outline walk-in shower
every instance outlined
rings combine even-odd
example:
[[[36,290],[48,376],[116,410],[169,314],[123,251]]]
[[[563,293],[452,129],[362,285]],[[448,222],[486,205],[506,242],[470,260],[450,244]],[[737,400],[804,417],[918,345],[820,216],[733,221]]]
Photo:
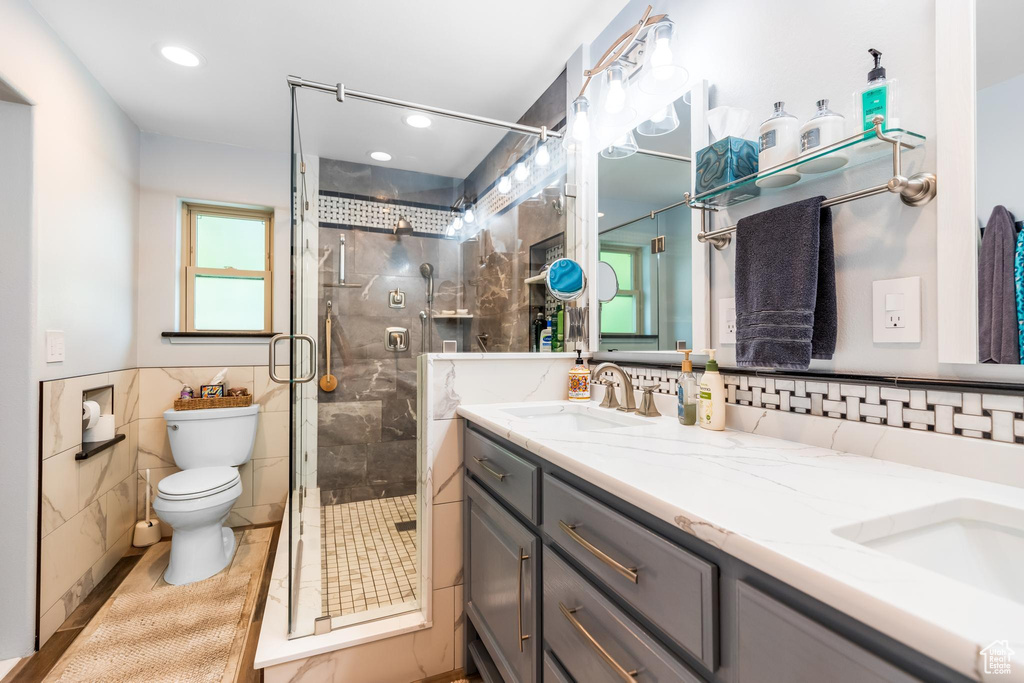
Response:
[[[564,121],[565,83],[561,77],[526,123],[508,123],[294,78],[289,79],[293,101],[293,333],[318,340],[314,362],[306,346],[294,345],[292,364],[292,486],[290,511],[290,636],[297,637],[422,608],[426,593],[460,584],[459,573],[429,579],[421,560],[424,545],[451,529],[432,527],[431,518],[452,519],[462,504],[424,489],[427,447],[417,439],[425,354],[453,346],[459,351],[529,351],[531,319],[547,305],[542,292],[524,282],[566,249],[566,154],[555,131]],[[401,115],[380,116],[394,106],[431,117],[430,133],[408,135]],[[330,337],[330,369],[338,383],[299,383],[306,375],[324,376],[328,333]],[[369,156],[370,149],[388,151],[387,163]]]

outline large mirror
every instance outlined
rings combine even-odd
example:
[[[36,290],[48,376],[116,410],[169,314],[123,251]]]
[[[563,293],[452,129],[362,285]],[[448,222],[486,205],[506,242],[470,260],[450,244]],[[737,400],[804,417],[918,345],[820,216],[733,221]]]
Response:
[[[703,310],[694,311],[703,308],[703,291],[695,292],[694,281],[700,279],[702,247],[694,241],[693,212],[683,197],[691,189],[694,117],[703,122],[703,97],[696,97],[700,110],[693,116],[693,90],[661,106],[632,129],[636,152],[625,154],[618,148],[604,148],[596,157],[598,172],[597,222],[598,228],[598,259],[612,268],[617,276],[618,294],[599,308],[600,351],[674,351],[680,341],[688,348],[700,348],[704,321]]]
[[[945,193],[940,193],[938,250],[940,362],[1020,365],[1024,359],[1021,333],[1024,314],[1018,307],[1018,262],[1024,262],[1024,242],[1018,240],[1024,215],[1024,171],[1018,162],[1024,152],[1024,135],[1020,130],[1020,119],[1024,106],[1024,46],[1016,35],[1024,21],[1024,4],[1011,0],[941,0],[937,10],[937,84],[940,176],[947,182]]]

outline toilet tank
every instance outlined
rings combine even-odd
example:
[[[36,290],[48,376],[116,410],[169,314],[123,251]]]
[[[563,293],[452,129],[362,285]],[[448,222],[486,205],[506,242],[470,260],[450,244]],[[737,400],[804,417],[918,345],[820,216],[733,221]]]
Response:
[[[177,466],[182,469],[222,466],[240,466],[250,460],[255,440],[258,418],[258,405],[243,407],[188,410],[184,411],[166,410],[163,414],[166,423],[173,458]]]

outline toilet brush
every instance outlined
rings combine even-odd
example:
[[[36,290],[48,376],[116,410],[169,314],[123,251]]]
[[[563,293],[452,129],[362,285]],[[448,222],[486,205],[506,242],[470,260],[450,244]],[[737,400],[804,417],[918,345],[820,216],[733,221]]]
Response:
[[[136,547],[146,547],[157,543],[161,537],[160,525],[157,521],[152,520],[151,503],[150,472],[147,468],[146,473],[145,500],[146,514],[146,519],[142,521],[137,522],[133,539],[133,545]]]

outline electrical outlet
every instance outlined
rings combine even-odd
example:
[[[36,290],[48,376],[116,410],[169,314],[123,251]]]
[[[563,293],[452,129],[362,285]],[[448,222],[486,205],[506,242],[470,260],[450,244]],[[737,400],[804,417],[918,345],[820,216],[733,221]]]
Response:
[[[873,341],[877,343],[921,343],[921,286],[919,277],[904,278],[878,281],[873,282],[872,295]]]
[[[719,299],[719,335],[718,344],[736,344],[736,323],[735,298],[729,298],[727,299]]]

